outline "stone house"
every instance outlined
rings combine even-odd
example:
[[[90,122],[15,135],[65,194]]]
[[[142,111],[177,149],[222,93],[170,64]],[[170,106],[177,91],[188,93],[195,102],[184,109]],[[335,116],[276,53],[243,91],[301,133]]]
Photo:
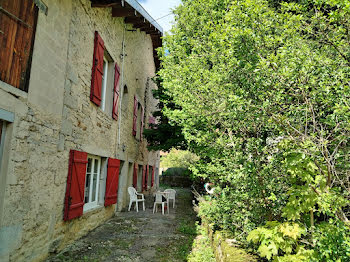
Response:
[[[148,152],[147,143],[142,137],[143,128],[147,128],[151,115],[157,104],[151,93],[156,87],[152,80],[159,65],[156,49],[161,46],[162,29],[135,0],[0,0],[0,261],[41,261],[51,253],[56,252],[127,207],[128,203],[127,187],[133,185],[140,191],[151,190],[158,186],[159,152]]]

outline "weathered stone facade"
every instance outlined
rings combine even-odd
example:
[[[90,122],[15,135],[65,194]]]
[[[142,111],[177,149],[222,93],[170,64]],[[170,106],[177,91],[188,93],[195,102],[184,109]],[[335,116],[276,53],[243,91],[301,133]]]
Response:
[[[51,252],[56,252],[97,226],[117,212],[125,208],[128,203],[127,187],[132,185],[133,164],[154,166],[157,175],[159,164],[159,152],[147,152],[145,140],[136,139],[132,134],[134,94],[145,108],[145,128],[151,112],[155,110],[156,102],[152,95],[152,89],[157,88],[151,79],[155,74],[155,67],[151,37],[144,32],[132,30],[132,26],[125,24],[123,18],[112,18],[110,8],[92,8],[90,0],[44,0],[48,8],[48,13],[39,12],[34,46],[28,94],[0,81],[0,110],[14,115],[14,122],[5,122],[6,129],[3,144],[3,152],[0,168],[0,261],[41,261]],[[78,218],[65,222],[63,216],[69,157],[70,150],[77,150],[102,157],[102,162],[109,157],[122,160],[117,204],[107,207],[102,204]],[[91,76],[95,31],[98,31],[103,39],[110,58],[122,68],[122,80],[120,84],[120,92],[125,93],[120,102],[119,121],[112,119],[113,89],[113,78],[107,78],[106,102],[104,111],[90,101]],[[127,94],[122,88],[127,85]]]

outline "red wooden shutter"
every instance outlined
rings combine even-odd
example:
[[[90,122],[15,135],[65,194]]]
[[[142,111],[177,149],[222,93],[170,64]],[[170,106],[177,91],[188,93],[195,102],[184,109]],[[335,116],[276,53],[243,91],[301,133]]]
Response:
[[[109,158],[108,160],[107,177],[106,184],[105,201],[104,205],[107,206],[117,203],[118,188],[119,180],[120,161],[119,159],[115,159]]]
[[[152,169],[152,173],[151,186],[152,188],[154,186],[155,174],[155,164]]]
[[[141,106],[141,120],[140,135],[140,140],[142,141],[143,136],[144,122],[144,108],[145,107]]]
[[[146,166],[143,166],[142,182],[142,190],[145,190],[145,182],[146,170]]]
[[[136,131],[137,125],[137,117],[138,105],[138,101],[135,95],[134,98],[134,103],[133,118],[133,127],[132,132],[133,136],[136,136],[137,130]]]
[[[92,72],[91,87],[90,100],[98,106],[100,106],[101,100],[102,81],[103,73],[103,69],[104,47],[104,42],[101,37],[98,33],[99,32],[95,31],[94,49],[93,60]]]
[[[133,186],[136,190],[137,188],[137,179],[138,167],[137,163],[134,163],[134,167],[133,180]]]
[[[84,198],[85,181],[87,164],[87,153],[73,150],[71,150],[70,153],[68,175],[66,188],[65,201],[64,220],[66,221],[80,216],[83,214]]]
[[[115,65],[115,70],[114,87],[114,96],[113,109],[112,116],[116,121],[118,118],[118,105],[120,94],[119,87],[120,71],[119,67],[116,63]]]

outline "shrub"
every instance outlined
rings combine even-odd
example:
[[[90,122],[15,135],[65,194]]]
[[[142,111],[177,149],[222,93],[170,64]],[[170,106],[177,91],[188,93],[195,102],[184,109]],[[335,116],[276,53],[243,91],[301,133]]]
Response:
[[[190,177],[190,171],[186,168],[176,167],[172,167],[174,168],[169,168],[165,171],[163,172],[163,176],[186,176]]]
[[[345,262],[350,260],[350,234],[349,230],[345,224],[341,222],[336,223],[332,224],[325,222],[318,224],[313,235],[315,244],[315,252],[313,260],[315,262],[319,261],[332,262],[330,261],[339,262]]]

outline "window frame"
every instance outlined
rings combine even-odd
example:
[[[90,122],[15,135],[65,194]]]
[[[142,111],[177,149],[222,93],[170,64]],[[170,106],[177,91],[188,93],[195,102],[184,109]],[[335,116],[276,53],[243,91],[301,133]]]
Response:
[[[108,82],[108,78],[109,62],[106,56],[106,54],[104,54],[103,61],[103,71],[101,89],[101,106],[100,106],[102,111],[105,111],[106,101],[106,93]],[[105,51],[106,53],[106,50]]]
[[[88,155],[88,161],[85,174],[84,196],[84,203],[83,212],[85,212],[95,208],[99,206],[100,204],[100,183],[102,167],[102,158],[98,156],[90,155]],[[89,160],[91,160],[89,189],[89,193],[88,196],[89,200],[90,201],[86,202],[87,183],[89,164]],[[94,175],[96,175],[96,183],[95,197],[94,201],[91,201],[92,199],[93,186],[90,186],[93,184],[94,180]],[[97,160],[98,167],[97,169],[97,173],[95,174],[94,170],[95,168],[95,160]]]
[[[121,110],[122,116],[124,113],[124,117],[126,117],[128,113],[129,109],[128,100],[129,102],[129,92],[127,84],[125,84],[122,89],[121,95],[122,93],[121,100]]]

